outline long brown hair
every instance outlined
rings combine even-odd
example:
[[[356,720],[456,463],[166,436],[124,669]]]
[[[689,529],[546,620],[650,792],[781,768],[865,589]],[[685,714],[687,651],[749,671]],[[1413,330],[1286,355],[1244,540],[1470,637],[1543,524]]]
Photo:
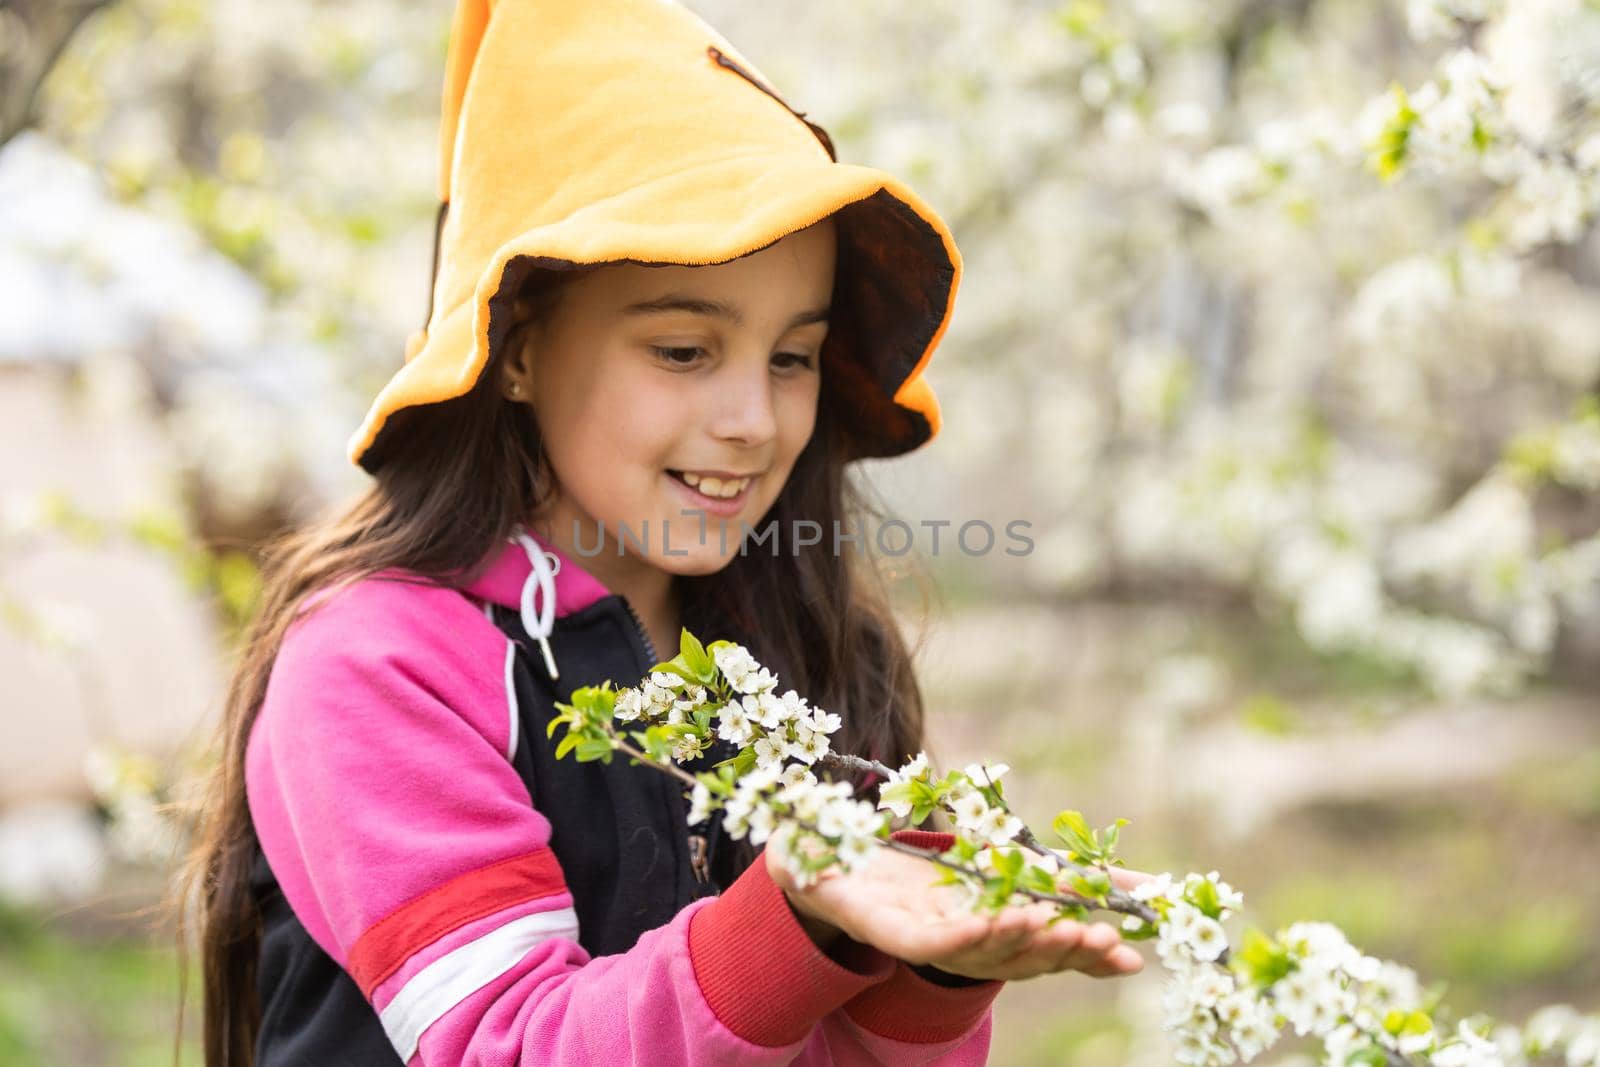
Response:
[[[175,886],[173,902],[179,949],[179,1045],[188,972],[189,930],[194,928],[203,984],[203,1045],[206,1067],[243,1067],[252,1063],[260,1019],[255,974],[260,944],[260,918],[248,882],[257,844],[245,797],[245,748],[285,632],[304,598],[325,586],[351,582],[389,568],[402,568],[442,584],[461,585],[477,577],[474,569],[543,503],[552,486],[529,408],[503,400],[496,387],[500,358],[525,327],[554,308],[562,290],[581,270],[530,270],[517,287],[509,327],[472,391],[456,400],[401,411],[372,485],[360,498],[265,546],[262,566],[263,592],[232,672],[218,733],[219,759],[205,784],[193,845]],[[717,574],[683,579],[686,606],[708,596],[741,632],[699,636],[737,638],[815,704],[842,715],[835,748],[898,763],[923,745],[923,703],[908,648],[889,609],[886,580],[869,551],[833,552],[832,525],[866,527],[882,514],[844,466],[849,458],[838,398],[830,393],[826,346],[816,431],[770,513],[786,539],[796,519],[811,519],[825,531],[822,543],[804,551],[759,549],[737,556]],[[925,609],[928,589],[925,577],[916,570]]]

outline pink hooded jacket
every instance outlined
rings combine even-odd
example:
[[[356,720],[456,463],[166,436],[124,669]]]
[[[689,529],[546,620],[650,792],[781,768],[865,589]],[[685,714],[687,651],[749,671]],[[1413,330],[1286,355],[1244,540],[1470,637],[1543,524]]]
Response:
[[[376,1018],[399,1062],[416,1067],[491,1064],[979,1064],[986,1061],[997,981],[959,987],[934,984],[876,949],[847,940],[835,959],[814,946],[759,859],[719,896],[697,899],[621,953],[591,957],[579,943],[574,900],[551,846],[551,821],[532,806],[530,789],[510,761],[519,744],[547,740],[522,736],[514,674],[539,658],[491,622],[494,605],[518,611],[525,585],[539,580],[558,620],[612,595],[596,579],[541,541],[559,573],[535,575],[531,554],[510,542],[480,580],[462,592],[378,575],[323,596],[291,624],[246,750],[247,794],[261,852],[297,925],[358,989],[341,1009],[324,993],[296,1001],[291,986],[300,962],[277,974],[278,1001],[266,997],[261,1062],[273,1061],[270,1031],[286,1050],[315,1026],[320,1049]],[[940,836],[906,831],[916,843],[935,844]]]

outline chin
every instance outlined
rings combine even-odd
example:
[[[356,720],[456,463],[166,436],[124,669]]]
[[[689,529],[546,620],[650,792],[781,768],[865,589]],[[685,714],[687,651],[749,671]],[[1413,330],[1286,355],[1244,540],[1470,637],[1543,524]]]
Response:
[[[680,546],[674,545],[672,555],[655,555],[651,561],[659,568],[672,574],[690,577],[706,576],[721,571],[737,556],[739,545],[730,537],[727,554],[721,552],[713,534],[705,545],[694,544],[682,546],[685,554],[678,554]]]

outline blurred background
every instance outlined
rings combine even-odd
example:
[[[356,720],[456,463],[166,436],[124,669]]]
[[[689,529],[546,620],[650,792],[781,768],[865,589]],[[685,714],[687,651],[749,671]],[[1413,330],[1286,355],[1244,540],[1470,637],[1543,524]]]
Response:
[[[1600,244],[1600,6],[1585,0],[932,0],[896,5],[690,0],[854,161],[899,173],[952,223],[968,268],[952,326],[931,371],[947,426],[925,450],[863,471],[902,520],[952,525],[897,561],[906,627],[919,638],[936,760],[1005,759],[1013,804],[1035,826],[1069,806],[1098,826],[1126,816],[1122,855],[1138,870],[1220,870],[1264,930],[1307,918],[1336,922],[1363,951],[1411,965],[1455,1007],[1516,1021],[1549,1002],[1600,1012]],[[185,830],[169,811],[204,765],[238,626],[252,610],[261,541],[361,487],[343,445],[426,311],[447,0],[8,0],[0,6],[0,1026],[0,1062],[17,1066],[170,1064],[178,998],[172,933],[155,912]],[[1150,952],[1143,974],[1109,982],[1073,974],[1011,986],[998,1003],[994,1063],[1099,1065],[1171,1063],[1159,1022],[1163,970]],[[972,519],[1003,533],[991,551],[960,551],[952,535]],[[910,576],[919,555],[939,591],[925,604]],[[1020,519],[1032,544],[1022,555],[1002,531]],[[1264,1061],[1302,1062],[1286,1043]]]

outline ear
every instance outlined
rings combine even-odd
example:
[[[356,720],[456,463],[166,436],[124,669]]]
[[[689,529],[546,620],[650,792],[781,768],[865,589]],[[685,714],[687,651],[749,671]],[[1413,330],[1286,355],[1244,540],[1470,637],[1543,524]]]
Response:
[[[531,376],[537,332],[529,322],[525,321],[511,331],[506,340],[502,365],[499,369],[501,391],[515,399],[525,399],[531,388]],[[520,395],[509,390],[514,383],[520,385]]]

